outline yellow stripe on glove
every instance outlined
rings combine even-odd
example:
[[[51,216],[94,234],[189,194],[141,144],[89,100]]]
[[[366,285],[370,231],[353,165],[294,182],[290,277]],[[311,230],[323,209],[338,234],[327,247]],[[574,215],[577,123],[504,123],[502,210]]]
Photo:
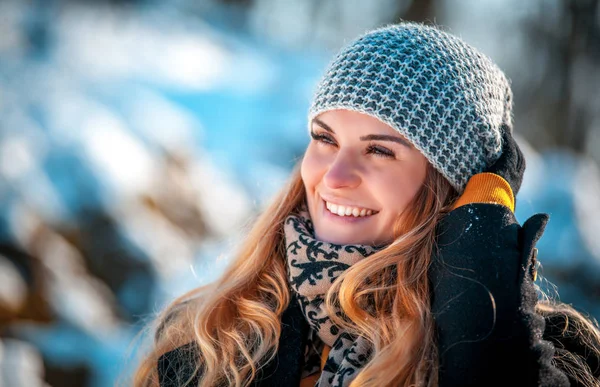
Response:
[[[474,175],[470,178],[463,193],[458,199],[454,205],[454,209],[467,204],[476,203],[492,203],[504,205],[509,208],[514,212],[515,200],[512,190],[508,182],[500,176],[492,173],[485,172]]]

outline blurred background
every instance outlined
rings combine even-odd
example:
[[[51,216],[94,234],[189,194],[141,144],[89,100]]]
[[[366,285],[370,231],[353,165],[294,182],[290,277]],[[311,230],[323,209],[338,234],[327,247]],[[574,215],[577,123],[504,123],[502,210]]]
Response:
[[[280,1],[258,0],[0,0],[0,386],[109,386],[126,378],[136,363],[135,335],[170,299],[215,278],[222,271],[245,226],[283,184],[307,143],[306,114],[312,91],[326,64],[341,45],[368,29],[404,19],[438,24],[488,54],[512,79],[515,96],[515,131],[527,158],[527,172],[518,200],[517,217],[521,223],[536,212],[548,212],[552,217],[539,246],[541,266],[538,283],[547,292],[600,319],[600,9],[597,0],[380,0]]]

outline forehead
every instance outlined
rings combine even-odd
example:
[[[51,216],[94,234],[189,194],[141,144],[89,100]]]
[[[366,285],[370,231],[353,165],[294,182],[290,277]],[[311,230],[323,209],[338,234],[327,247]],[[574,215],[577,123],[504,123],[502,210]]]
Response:
[[[373,134],[393,136],[410,143],[403,135],[386,123],[370,115],[354,111],[341,109],[323,112],[313,119],[311,126],[321,126],[333,131],[337,134],[354,134],[361,136]]]

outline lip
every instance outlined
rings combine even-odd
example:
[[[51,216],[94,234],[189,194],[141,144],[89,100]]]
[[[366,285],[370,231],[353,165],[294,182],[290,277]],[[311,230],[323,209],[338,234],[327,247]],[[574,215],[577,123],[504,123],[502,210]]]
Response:
[[[337,199],[323,196],[319,195],[321,198],[324,205],[324,202],[330,202],[330,203],[347,207],[351,207],[364,208],[364,209],[373,211],[374,213],[378,213],[379,211],[372,208],[366,207],[352,203]]]
[[[323,218],[327,219],[331,221],[343,224],[354,224],[367,221],[374,217],[377,213],[367,216],[362,217],[346,216],[342,216],[336,215],[330,212],[326,207],[326,203],[324,199],[322,199],[319,204]]]

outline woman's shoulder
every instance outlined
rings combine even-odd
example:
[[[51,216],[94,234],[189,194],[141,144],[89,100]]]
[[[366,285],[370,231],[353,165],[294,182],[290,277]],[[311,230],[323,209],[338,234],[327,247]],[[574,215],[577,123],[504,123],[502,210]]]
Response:
[[[299,385],[304,357],[304,351],[309,328],[303,316],[299,305],[294,295],[292,295],[288,306],[281,316],[281,331],[278,350],[273,359],[265,364],[261,364],[253,386],[278,386]],[[199,368],[200,360],[200,350],[196,342],[192,341],[163,354],[159,357],[157,367],[160,387],[176,387],[186,385],[192,380],[191,386],[198,383],[201,372]]]
[[[541,313],[545,320],[544,340],[551,342],[555,346],[557,356],[560,360],[559,368],[563,370],[575,362],[582,362],[588,366],[594,378],[600,378],[600,341],[596,334],[587,325],[590,321],[585,319],[579,314],[567,313],[563,310],[555,307],[542,309]],[[157,362],[160,387],[174,387],[183,385],[191,380],[197,382],[198,348],[193,341],[163,354]],[[574,379],[570,377],[572,385],[579,385]]]
[[[546,324],[544,331],[544,340],[551,342],[555,349],[555,359],[558,367],[564,370],[569,369],[581,370],[587,366],[594,379],[585,385],[600,385],[600,330],[595,322],[584,316],[569,305],[563,304],[551,304],[540,302],[537,309],[544,317]],[[580,380],[575,380],[572,375],[568,372],[570,381],[572,386],[584,385]]]
[[[552,343],[555,348],[555,359],[562,364],[561,368],[570,367],[577,365],[587,365],[593,376],[598,379],[598,385],[600,385],[600,332],[597,326],[589,319],[584,316],[568,305],[562,304],[552,305],[540,303],[538,309],[540,313],[544,316],[545,322],[544,339]],[[573,386],[577,384],[572,381]]]
[[[157,367],[160,387],[176,387],[186,385],[196,385],[198,382],[198,348],[195,342],[190,342],[165,353],[159,357]]]

